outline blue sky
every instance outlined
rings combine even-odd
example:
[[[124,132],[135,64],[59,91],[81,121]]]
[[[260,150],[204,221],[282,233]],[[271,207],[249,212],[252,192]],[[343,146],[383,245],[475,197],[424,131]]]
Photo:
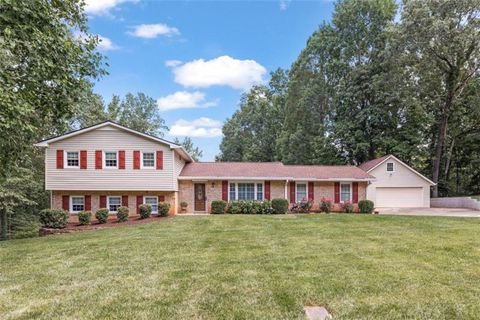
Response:
[[[89,17],[90,33],[98,34],[102,42],[99,49],[106,57],[108,74],[95,84],[95,91],[103,96],[107,103],[113,94],[124,95],[129,92],[143,92],[155,99],[170,131],[164,137],[168,139],[188,135],[204,152],[203,161],[211,161],[219,151],[222,123],[238,109],[239,97],[253,84],[268,80],[270,72],[279,67],[288,69],[305,45],[308,38],[321,23],[330,19],[334,3],[325,0],[300,2],[296,1],[168,1],[88,0],[86,10]]]

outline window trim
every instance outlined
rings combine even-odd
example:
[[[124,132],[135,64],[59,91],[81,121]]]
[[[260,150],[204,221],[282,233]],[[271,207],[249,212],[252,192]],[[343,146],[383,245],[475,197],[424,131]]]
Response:
[[[153,211],[153,208],[151,213],[154,214],[158,214],[158,207],[160,203],[158,196],[146,195],[147,196],[143,196],[143,204],[146,204],[146,198],[156,198],[157,200],[157,211]]]
[[[265,201],[265,188],[264,181],[258,181],[252,180],[254,181],[228,181],[228,202],[233,201],[241,201],[239,200],[238,199],[238,184],[244,184],[242,183],[248,184],[254,184],[254,199],[252,200],[245,200],[248,201]],[[258,191],[257,184],[261,184],[262,186],[262,193],[263,199],[257,199],[257,193]],[[230,184],[234,184],[235,186],[235,199],[231,199],[230,194]]]
[[[140,168],[143,169],[155,169],[156,167],[156,162],[157,164],[156,157],[156,153],[155,151],[147,150],[140,150]],[[144,161],[143,163],[144,157],[144,153],[152,153],[153,155],[153,159],[154,163],[153,166],[144,166]]]
[[[103,153],[103,168],[108,169],[118,169],[119,165],[119,153],[117,149],[117,151],[109,150],[104,150]],[[116,155],[116,166],[107,166],[107,162],[106,155],[108,153],[115,153]]]
[[[297,185],[300,184],[304,184],[306,186],[305,191],[305,198],[308,202],[309,201],[308,197],[309,191],[308,182],[306,181],[296,181],[295,184],[295,202],[299,202],[303,200],[301,199],[299,199],[298,196],[298,190]]]
[[[386,172],[389,173],[394,173],[395,171],[395,163],[392,161],[390,161],[386,163]],[[392,164],[392,169],[394,169],[390,171],[389,169],[388,171],[388,165],[391,164]]]
[[[343,200],[342,199],[342,185],[349,185],[349,192],[350,196],[348,201],[347,199],[346,201],[352,202],[353,200],[353,193],[352,182],[340,182],[340,186],[339,195],[340,199],[339,199],[341,203],[345,202],[345,200]]]
[[[117,196],[113,195],[111,196],[107,196],[107,208],[109,212],[109,214],[115,214],[118,212],[116,211],[110,211],[110,199],[113,198],[119,198],[120,200],[120,205],[119,207],[123,206],[122,205],[122,198],[121,196]]]
[[[85,196],[83,195],[70,195],[69,200],[69,212],[73,214],[77,214],[82,211],[85,211]],[[73,198],[82,198],[83,200],[83,210],[75,211],[73,209]]]
[[[81,163],[80,155],[80,151],[76,150],[64,150],[64,168],[79,169],[80,167],[80,161]],[[78,154],[78,165],[76,166],[72,166],[68,165],[68,153],[74,153],[74,152]]]

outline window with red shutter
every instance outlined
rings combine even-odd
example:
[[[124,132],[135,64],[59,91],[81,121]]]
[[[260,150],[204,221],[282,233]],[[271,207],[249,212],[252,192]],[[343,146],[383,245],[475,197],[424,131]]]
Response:
[[[163,170],[163,151],[157,151],[156,154],[156,161],[157,161],[156,165],[158,170]]]
[[[228,181],[222,181],[222,200],[224,201],[228,201]]]
[[[139,207],[143,204],[143,195],[137,195],[136,200],[137,214],[140,214],[139,209],[140,211]]]
[[[119,150],[118,154],[119,156],[119,167],[117,168],[121,169],[125,169],[125,151],[123,150]]]
[[[67,195],[63,195],[62,198],[62,209],[69,212],[70,210],[70,197]]]
[[[95,169],[102,169],[102,151],[100,150],[96,150],[95,153]]]
[[[81,150],[80,153],[80,169],[87,169],[87,151],[85,150]]]
[[[122,206],[128,207],[129,203],[128,205],[128,195],[123,195],[122,198]]]
[[[165,200],[165,196],[163,195],[159,195],[158,198],[159,203],[160,202],[164,202]]]
[[[353,182],[352,185],[352,202],[354,203],[358,203],[358,182]]]
[[[296,202],[295,191],[296,193],[295,183],[296,182],[292,181],[290,183],[290,203],[294,203]]]
[[[339,182],[335,182],[334,187],[334,203],[340,203],[340,184]]]
[[[64,167],[64,151],[62,150],[57,150],[56,153],[56,168],[59,169],[63,169]]]
[[[308,200],[310,201],[314,201],[314,183],[312,182],[308,182]]]
[[[270,200],[271,196],[270,181],[266,181],[264,182],[265,186],[265,198],[266,200]]]
[[[140,151],[136,150],[134,151],[133,152],[133,169],[140,169]]]
[[[85,195],[84,197],[85,205],[85,209],[86,211],[90,211],[91,209],[91,195]]]
[[[105,195],[101,195],[99,198],[99,204],[100,208],[106,208],[107,206],[106,201],[106,197]]]

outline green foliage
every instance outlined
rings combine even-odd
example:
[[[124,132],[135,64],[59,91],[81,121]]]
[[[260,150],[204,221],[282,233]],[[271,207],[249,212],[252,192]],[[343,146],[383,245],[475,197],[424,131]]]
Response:
[[[116,214],[118,223],[119,222],[124,222],[128,220],[129,214],[129,208],[124,206],[122,206],[117,209],[117,214]]]
[[[229,202],[227,208],[226,212],[230,214],[272,214],[273,210],[270,201],[265,201],[243,200],[235,201]]]
[[[150,217],[152,212],[152,206],[149,204],[143,204],[139,206],[139,211],[140,217],[141,219],[145,219]]]
[[[91,222],[92,212],[90,211],[82,211],[78,213],[78,218],[80,226],[81,225],[89,225]]]
[[[188,203],[185,201],[184,201],[180,202],[181,209],[182,208],[187,208],[188,207]]]
[[[203,151],[199,149],[199,147],[194,146],[192,139],[189,137],[185,137],[183,141],[181,141],[176,137],[175,136],[174,142],[175,144],[183,146],[185,149],[195,161],[198,161],[203,155]]]
[[[227,206],[227,202],[222,200],[213,200],[211,204],[211,210],[212,214],[224,214]]]
[[[41,211],[39,217],[41,225],[48,228],[55,228],[60,229],[65,228],[68,222],[68,219],[69,213],[62,209],[45,209]]]
[[[352,202],[348,201],[345,201],[341,203],[341,207],[343,212],[346,213],[352,213],[353,211],[353,206]]]
[[[107,208],[101,208],[96,211],[95,216],[98,222],[98,223],[102,224],[106,223],[108,219],[109,211]]]
[[[360,200],[358,203],[358,205],[360,213],[365,213],[370,214],[372,213],[374,209],[374,205],[373,201],[369,200]]]
[[[39,232],[41,227],[37,217],[26,214],[16,214],[10,219],[9,238],[12,239],[30,238],[39,236]]]
[[[162,202],[158,204],[158,212],[160,216],[164,216],[164,217],[169,215],[170,205],[171,204],[164,202]]]
[[[290,210],[293,212],[298,213],[309,213],[313,205],[313,202],[311,201],[303,200],[296,203],[292,206]]]
[[[283,214],[287,213],[289,204],[287,199],[280,198],[276,198],[271,200],[271,204],[273,211],[274,214]]]
[[[332,209],[332,200],[327,198],[322,197],[320,201],[320,208],[321,212],[328,213],[330,213]]]

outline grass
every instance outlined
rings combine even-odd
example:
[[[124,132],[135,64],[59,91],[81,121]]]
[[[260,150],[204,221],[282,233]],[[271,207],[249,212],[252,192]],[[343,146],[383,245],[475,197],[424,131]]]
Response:
[[[323,305],[338,319],[476,319],[480,313],[480,219],[462,218],[343,215],[262,216],[241,216],[220,215],[199,217],[177,217],[149,224],[6,242],[0,243],[0,319],[292,319],[304,319],[303,305]]]

